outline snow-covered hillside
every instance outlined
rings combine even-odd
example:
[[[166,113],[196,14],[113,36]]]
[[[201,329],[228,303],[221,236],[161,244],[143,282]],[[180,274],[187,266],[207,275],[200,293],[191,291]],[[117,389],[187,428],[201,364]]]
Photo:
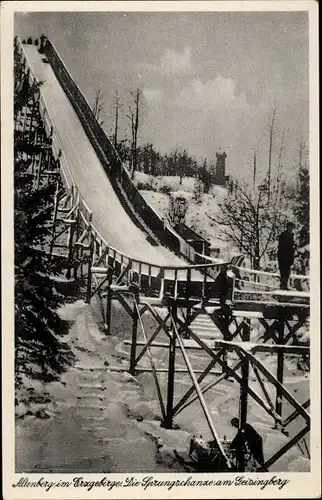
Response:
[[[221,258],[230,258],[233,254],[239,252],[226,239],[221,229],[212,218],[219,212],[218,202],[224,198],[227,193],[227,188],[220,186],[213,186],[208,194],[203,194],[201,202],[197,203],[194,199],[194,192],[196,179],[192,178],[183,178],[181,185],[179,176],[174,176],[152,177],[138,171],[135,176],[135,182],[138,187],[145,185],[150,185],[149,189],[140,189],[141,193],[147,201],[163,218],[167,218],[169,207],[169,194],[173,196],[186,198],[188,202],[188,210],[186,216],[186,224],[200,234],[205,238],[210,241],[212,249],[219,249]],[[171,191],[167,194],[159,191],[167,187]]]

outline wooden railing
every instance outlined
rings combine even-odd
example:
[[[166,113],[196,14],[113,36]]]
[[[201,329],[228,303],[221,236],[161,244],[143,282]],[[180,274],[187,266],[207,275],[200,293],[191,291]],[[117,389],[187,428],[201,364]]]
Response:
[[[88,103],[65,67],[52,44],[48,41],[45,55],[50,59],[54,70],[59,81],[72,103],[80,118],[85,131],[88,135],[95,150],[113,186],[117,190],[118,181],[128,196],[132,199],[134,210],[136,206],[143,219],[151,222],[150,227],[163,243],[170,247],[172,251],[180,255],[184,255],[189,262],[195,262],[195,265],[179,266],[162,266],[136,259],[113,248],[98,231],[94,223],[90,222],[92,211],[78,191],[76,183],[70,170],[58,135],[55,128],[44,98],[40,89],[39,109],[46,133],[51,138],[53,155],[59,159],[60,171],[63,182],[67,191],[78,205],[85,224],[89,224],[94,238],[97,258],[103,251],[105,255],[104,263],[106,267],[114,267],[119,275],[128,267],[138,273],[140,289],[160,292],[161,287],[165,287],[165,294],[186,296],[190,295],[216,297],[220,292],[215,283],[222,267],[229,264],[198,253],[181,237],[156,214],[152,208],[148,205],[131,180],[117,153],[95,118]],[[262,285],[269,287],[268,281],[279,276],[274,273],[268,273],[240,267],[235,269],[236,273],[240,275],[240,282],[245,281],[256,290]],[[29,77],[29,84],[37,82],[19,39],[15,39],[15,48],[22,56],[24,68],[24,74]],[[307,276],[292,275],[290,279],[302,279],[304,283],[310,281]],[[262,283],[263,279],[267,274],[269,279]],[[248,279],[255,275],[261,278]]]
[[[251,269],[241,266],[231,266],[236,275],[236,281],[237,287],[245,291],[252,290],[256,290],[259,292],[269,292],[280,288],[280,277],[279,273]],[[310,288],[310,277],[305,275],[290,274],[290,287],[298,291],[309,292]]]
[[[89,139],[98,156],[107,175],[124,208],[128,214],[141,229],[159,240],[163,246],[166,246],[178,255],[183,256],[190,262],[194,262],[194,251],[190,245],[184,240],[179,238],[177,234],[166,225],[162,219],[143,197],[134,184],[128,172],[111,142],[96,119],[89,104],[76,83],[71,76],[54,46],[49,40],[45,47],[45,54],[52,67],[59,82],[68,97],[76,112]],[[134,210],[129,209],[131,204]]]
[[[61,143],[40,88],[39,105],[39,111],[46,132],[51,138],[52,151],[55,158],[59,158],[59,163],[61,175],[65,187],[74,202],[78,204],[84,224],[89,224],[93,236],[95,241],[95,254],[99,260],[100,254],[104,252],[104,257],[103,261],[106,268],[112,267],[116,270],[116,274],[121,274],[123,270],[127,267],[137,272],[139,276],[140,287],[145,288],[151,286],[157,290],[161,288],[161,282],[165,282],[169,289],[175,287],[188,281],[190,283],[200,283],[202,290],[208,287],[211,282],[214,283],[214,278],[219,274],[221,266],[211,263],[207,264],[179,266],[161,266],[145,261],[132,258],[131,256],[121,252],[109,245],[102,234],[98,231],[94,223],[90,221],[92,212],[81,195],[78,191],[76,183],[69,168]],[[38,81],[32,70],[19,39],[15,39],[15,49],[21,54],[24,71],[24,77],[29,77],[29,84],[32,85]],[[207,270],[212,273],[213,278],[208,274],[201,275]],[[105,273],[104,267],[100,269]],[[180,243],[184,245],[184,239]],[[105,164],[109,167],[108,163]]]

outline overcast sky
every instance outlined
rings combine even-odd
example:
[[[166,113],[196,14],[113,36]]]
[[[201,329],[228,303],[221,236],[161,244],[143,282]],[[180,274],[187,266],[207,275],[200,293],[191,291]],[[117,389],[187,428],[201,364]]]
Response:
[[[276,165],[279,152],[282,131],[285,130],[284,167],[289,172],[294,172],[297,141],[302,138],[308,142],[308,91],[309,76],[308,53],[308,15],[304,12],[260,12],[120,13],[47,12],[41,13],[15,14],[15,32],[22,37],[39,36],[42,31],[52,40],[72,75],[89,101],[93,101],[95,89],[100,88],[111,116],[105,116],[106,128],[112,123],[111,105],[117,89],[127,111],[129,91],[139,88],[143,91],[144,103],[139,143],[152,142],[160,152],[168,152],[175,147],[186,148],[190,154],[212,160],[219,148],[226,151],[228,173],[250,176],[253,150],[258,149],[258,167],[262,173],[267,169],[268,141],[268,122],[276,99],[276,124],[273,161]],[[130,135],[129,121],[122,117],[122,131]]]

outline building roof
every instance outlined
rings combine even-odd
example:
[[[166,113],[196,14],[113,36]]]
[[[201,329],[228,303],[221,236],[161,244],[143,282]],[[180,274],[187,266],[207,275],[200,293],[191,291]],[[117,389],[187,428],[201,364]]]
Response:
[[[206,243],[209,245],[211,244],[204,238],[202,236],[186,225],[184,224],[177,224],[174,229],[178,232],[179,235],[183,237],[186,241],[201,241]]]

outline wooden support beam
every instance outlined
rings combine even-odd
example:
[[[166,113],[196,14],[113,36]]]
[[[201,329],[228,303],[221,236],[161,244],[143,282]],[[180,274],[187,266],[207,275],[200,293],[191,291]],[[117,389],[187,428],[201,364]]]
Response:
[[[110,270],[108,274],[108,283],[106,301],[106,317],[105,321],[106,327],[106,335],[110,335],[111,331],[112,313],[112,292],[111,288],[112,278],[112,270]]]
[[[310,307],[309,304],[285,303],[279,303],[260,301],[242,301],[236,300],[234,303],[234,310],[237,311],[239,310],[246,311],[244,310],[262,312],[264,317],[270,319],[274,319],[278,318],[281,310],[284,309],[286,317],[298,316],[298,314],[302,314],[304,313],[308,315],[310,311]]]
[[[257,379],[259,383],[263,393],[267,401],[267,402],[273,411],[275,410],[274,405],[268,392],[264,382],[263,381],[260,374],[258,369],[256,366],[252,366],[254,372]]]
[[[53,217],[52,223],[51,236],[49,251],[50,255],[52,255],[54,243],[55,227],[56,229],[57,216],[59,200],[58,195],[59,197],[59,183],[57,180],[56,184],[56,188],[54,198]]]
[[[75,217],[76,223],[75,221],[74,228],[75,242],[79,239],[80,233],[80,218],[79,201],[79,197],[78,195],[77,200],[75,212]],[[79,263],[78,265],[79,253],[79,248],[75,245],[73,243],[73,255],[74,265],[73,270],[74,274],[74,278],[77,279],[78,275],[78,269]]]
[[[249,361],[246,355],[242,360],[241,373],[240,395],[239,404],[239,430],[242,431],[247,423],[248,407],[248,394],[249,372]],[[250,322],[249,318],[244,318],[243,322],[243,326],[242,333],[243,342],[249,342],[250,338]],[[241,447],[240,453],[236,454],[237,464],[237,469],[240,473],[245,471],[245,458],[244,451]]]
[[[176,338],[174,330],[173,323],[172,325],[169,342],[169,350],[168,373],[167,396],[167,405],[166,416],[163,422],[163,426],[168,429],[172,429],[173,423],[173,408],[174,392],[175,370],[175,360],[176,342]],[[169,312],[169,314],[174,322],[178,314],[177,313],[176,306],[173,306]]]
[[[135,369],[138,361],[136,358],[137,336],[137,328],[138,324],[139,312],[138,308],[136,308],[134,303],[132,322],[132,338],[131,343],[130,362],[130,366],[129,370],[132,375],[136,374],[135,373]],[[137,295],[136,293],[135,300],[137,300]]]
[[[310,426],[308,425],[305,427],[298,433],[287,443],[271,457],[265,462],[261,468],[257,469],[257,472],[266,472],[271,465],[273,464],[283,455],[303,437],[309,432],[310,428]]]
[[[272,416],[274,420],[276,419],[275,412],[273,412],[263,399],[250,387],[248,385],[248,392],[253,398],[268,414]],[[218,363],[223,367],[225,372],[227,376],[232,376],[240,385],[241,381],[241,377],[236,373],[235,374],[235,369],[230,368],[224,360],[218,359]],[[191,337],[202,347],[204,351],[208,353],[212,357],[216,356],[210,347],[206,344],[189,328],[189,332]]]
[[[113,294],[114,298],[118,300],[127,312],[132,319],[133,317],[133,312],[132,308],[129,304],[125,298],[123,294],[117,291],[114,291]]]
[[[277,353],[281,351],[288,355],[294,354],[297,355],[309,354],[310,348],[307,346],[282,345],[278,344],[260,344],[249,342],[246,349],[254,354],[258,352],[268,353],[272,354]],[[217,348],[224,348],[228,351],[235,351],[235,348],[242,347],[240,348],[245,348],[245,345],[241,342],[228,341],[215,339],[214,344],[213,351]]]
[[[135,368],[134,375],[142,373],[161,373],[168,374],[168,368],[155,368],[155,371],[151,368],[142,366],[137,364]],[[125,372],[129,372],[129,369],[121,366],[110,366],[106,369],[110,371]],[[175,375],[178,374],[182,375],[183,374],[189,374],[188,370],[180,365],[181,366],[176,366]],[[208,375],[223,375],[217,371],[213,370]],[[201,370],[194,370],[194,374],[200,374],[204,372]],[[187,406],[191,404],[189,402]],[[198,399],[198,396],[195,397]],[[177,413],[180,413],[181,409],[180,411]]]
[[[108,248],[105,248],[101,255],[99,257],[97,261],[95,263],[94,261],[93,267],[97,268],[97,270],[100,269],[99,265],[103,262],[107,255],[109,250]]]
[[[176,405],[174,409],[174,415],[178,414],[183,408],[187,406],[185,404],[193,393],[195,392],[195,387],[193,383],[192,385],[188,391],[184,394],[180,400]],[[212,368],[214,367],[217,362],[217,360],[216,359],[212,359],[208,365],[202,372],[200,376],[197,381],[199,385],[209,373],[211,373]],[[221,356],[221,352],[220,352],[216,355],[219,357]],[[185,349],[187,349],[187,345],[184,345]],[[199,397],[197,395],[195,399]],[[192,401],[188,403],[190,405]],[[197,373],[195,369],[194,371],[196,373]],[[204,395],[204,391],[202,390],[202,391]]]
[[[162,394],[159,382],[157,375],[155,366],[153,358],[149,346],[147,349],[147,353],[149,358],[150,364],[156,387],[157,394],[161,411],[163,422],[166,418],[166,414],[162,396]],[[134,307],[136,308],[136,312],[138,316],[141,329],[144,340],[146,344],[148,342],[146,334],[143,323],[141,318],[139,309],[138,304],[135,297],[134,298]]]
[[[276,387],[276,399],[275,408],[278,415],[282,418],[282,403],[283,391],[280,389],[283,384],[284,374],[284,353],[280,350],[277,354],[277,381],[280,383]],[[284,344],[285,316],[282,310],[278,322],[278,344]]]
[[[140,308],[140,316],[142,317],[145,313],[145,312],[149,311],[148,307],[146,304],[144,305]],[[139,300],[136,301],[139,303]]]
[[[87,278],[86,299],[86,303],[90,303],[92,287],[92,270],[91,272],[94,253],[94,239],[92,235],[89,236],[90,240],[89,251],[88,261]]]
[[[221,443],[220,438],[214,425],[205,401],[199,385],[193,370],[188,356],[185,350],[184,346],[177,329],[176,324],[172,316],[171,318],[174,330],[174,333],[179,344],[182,352],[183,357],[193,384],[194,384],[201,405],[207,422],[213,437],[220,451],[220,452],[226,463],[228,468],[231,469],[232,465],[229,458],[226,453]]]
[[[259,369],[265,376],[275,387],[279,387],[280,394],[299,412],[306,422],[310,422],[310,416],[303,407],[292,395],[271,373],[255,356],[248,352],[244,351],[245,354],[249,357],[252,364],[257,366]],[[239,350],[238,348],[236,352]]]
[[[167,343],[163,342],[155,342],[153,343],[149,343],[149,348],[150,347],[161,348],[168,348],[169,347]],[[201,347],[197,345],[191,345],[184,343],[186,351],[187,350],[197,350],[202,351]],[[138,346],[146,346],[145,342],[139,341],[138,340],[137,345]],[[127,345],[131,345],[131,341],[127,340],[124,340],[124,344]],[[176,344],[176,349],[180,349],[181,348],[177,345]],[[157,329],[159,333],[160,324],[157,328]],[[220,348],[217,348],[213,350],[220,350]],[[151,337],[150,336],[149,342],[150,342]]]
[[[146,351],[148,347],[155,347],[155,344],[152,344],[152,343],[161,330],[162,328],[163,330],[166,325],[167,320],[168,321],[170,315],[169,313],[163,321],[162,319],[162,323],[160,323],[148,341],[147,344],[143,344],[144,345],[143,349],[141,351],[135,361],[137,364]],[[163,347],[169,348],[169,345],[164,343],[165,344],[159,344]],[[136,345],[142,344],[142,343],[137,342]],[[142,313],[140,310],[140,314],[142,318]],[[169,334],[167,330],[167,334],[169,337]]]
[[[100,275],[107,275],[108,273],[108,267],[104,267],[93,266],[91,267],[91,271],[93,274]]]
[[[278,321],[276,318],[269,326],[269,324],[264,318],[260,318],[259,321],[265,329],[265,331],[262,337],[264,343],[271,339],[275,341],[275,343],[278,343],[278,339],[275,333],[278,326]]]
[[[98,284],[94,290],[94,291],[91,292],[91,297],[92,297],[98,293],[102,291],[101,290],[103,286],[109,279],[109,275],[108,273],[103,276],[105,276],[103,280]],[[94,273],[93,271],[93,267],[92,266],[91,273],[92,271],[92,276],[94,276],[98,273]]]
[[[284,428],[288,426],[293,420],[299,416],[299,414],[298,410],[295,410],[284,420],[283,425]],[[302,404],[302,408],[305,409],[309,407],[310,405],[310,399],[309,399]]]
[[[144,305],[146,305],[149,311],[157,322],[158,322],[159,325],[161,325],[163,330],[169,338],[169,333],[167,329],[164,328],[163,321],[153,308],[149,303],[144,303]]]
[[[104,306],[100,291],[98,291],[97,295],[100,308],[101,312],[102,319],[104,324],[104,327],[106,327],[105,313]],[[92,296],[93,298],[93,295]]]
[[[127,275],[130,270],[132,266],[132,263],[129,263],[123,270],[119,276],[117,277],[116,284],[120,284],[125,276]]]
[[[230,332],[229,327],[229,322],[228,318],[224,317],[223,315],[213,314],[212,315],[208,315],[212,320],[215,325],[220,331],[223,335],[224,340],[228,340],[228,341],[232,340],[234,336],[238,334],[242,326],[242,322],[239,326],[240,327],[238,331],[233,334]]]
[[[66,225],[66,226],[53,236],[53,242],[57,241],[56,240],[70,229],[70,226]],[[69,248],[69,240],[70,236],[69,235],[67,245],[61,245],[61,248],[62,247]],[[55,247],[59,247],[60,245],[54,244]],[[58,222],[62,222],[61,220]]]
[[[73,253],[73,240],[75,228],[75,224],[70,224],[68,230],[69,228],[68,241],[68,268],[66,274],[66,276],[69,280],[71,276],[72,263]]]
[[[217,375],[217,378],[201,387],[201,391],[203,395],[204,394],[214,387],[223,380],[228,378],[227,377],[227,373],[225,372],[215,372],[211,370],[209,373],[210,375],[214,374]],[[198,395],[194,395],[194,396],[180,407],[176,413],[177,414],[184,410],[185,408],[189,406],[195,401],[198,399]],[[235,366],[231,368],[234,372],[235,371],[240,368],[241,364],[242,366],[242,361],[239,361]],[[198,370],[194,370],[194,373],[200,373],[200,371]]]

